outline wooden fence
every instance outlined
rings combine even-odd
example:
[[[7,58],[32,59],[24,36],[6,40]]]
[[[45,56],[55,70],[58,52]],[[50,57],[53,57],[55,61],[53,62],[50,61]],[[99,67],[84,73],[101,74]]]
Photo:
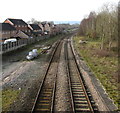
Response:
[[[47,35],[45,36],[44,36],[33,38],[25,39],[21,39],[15,42],[11,42],[6,44],[2,44],[0,47],[1,52],[0,53],[1,54],[12,51],[13,50],[15,50],[22,47],[27,45],[30,44],[34,43],[38,41],[43,40],[47,38],[49,38],[49,36]]]

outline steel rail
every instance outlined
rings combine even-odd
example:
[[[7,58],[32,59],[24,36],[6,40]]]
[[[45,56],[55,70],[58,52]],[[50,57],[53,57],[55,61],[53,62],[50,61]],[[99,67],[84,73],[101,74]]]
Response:
[[[70,42],[68,42],[68,44],[70,48],[69,48],[70,50],[69,51],[71,51],[73,57],[73,60],[75,63],[74,64],[72,63],[76,67],[77,75],[79,75],[79,80],[81,85],[89,107],[91,113],[94,113],[94,111],[87,93],[84,84],[83,84],[83,81],[81,76],[80,70],[78,65],[76,59],[75,55],[74,55],[73,49]],[[72,97],[71,98],[73,98],[72,101],[74,102],[74,112],[78,111],[76,110],[75,102],[74,102],[74,96],[73,96],[74,95],[73,92],[75,92],[75,91],[73,91],[73,88],[72,88],[72,78],[70,77],[70,82],[71,82],[70,90],[71,89],[72,93],[71,95]],[[73,70],[70,68],[70,62],[68,58],[68,69],[69,69],[69,76],[71,76],[71,72],[70,69]],[[75,84],[74,84],[73,87]],[[77,87],[77,86],[74,86]],[[82,108],[81,109],[82,109]],[[82,110],[81,111],[82,111]]]
[[[59,46],[61,42],[60,40],[57,44],[51,57],[46,71],[45,74],[44,78],[43,79],[41,85],[40,83],[40,88],[39,89],[36,97],[35,100],[34,104],[31,111],[32,113],[35,112],[35,108],[36,108],[39,97],[41,93],[41,91],[43,87],[45,80],[49,70],[54,57],[58,47],[59,47]],[[51,104],[55,103],[54,102],[54,101],[53,97],[54,99],[55,85],[56,83],[54,82],[53,88],[53,92],[51,93],[53,93],[52,97],[53,95],[52,102]],[[51,105],[51,113],[53,109],[53,105]],[[55,77],[56,79],[56,75],[55,73]],[[57,71],[56,72],[57,74]]]
[[[71,104],[72,109],[70,110],[73,112],[75,112],[74,106],[74,102],[72,96],[73,98],[72,91],[70,81],[70,73],[69,68],[68,64],[69,66],[68,61],[68,57],[67,44],[68,43],[67,40],[64,46],[65,56],[66,64],[66,68],[68,79],[68,85],[70,89],[68,90],[70,90],[70,94]]]

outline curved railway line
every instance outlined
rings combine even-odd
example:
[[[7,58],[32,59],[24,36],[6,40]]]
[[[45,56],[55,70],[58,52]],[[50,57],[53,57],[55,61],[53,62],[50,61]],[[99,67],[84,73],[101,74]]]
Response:
[[[70,103],[72,107],[71,111],[69,112],[89,112],[93,113],[98,110],[97,109],[95,105],[93,100],[89,91],[86,87],[84,83],[84,81],[81,76],[81,74],[72,49],[71,44],[69,41],[66,41],[64,46],[65,54],[64,52],[65,56],[66,66],[68,79],[69,81],[69,91],[71,100]],[[58,67],[60,56],[62,45],[64,40],[62,40],[57,43],[55,48],[54,50],[48,66],[43,80],[40,87],[34,103],[34,105],[32,109],[32,113],[37,112],[43,112],[45,111],[50,112],[54,112],[54,106],[56,87],[56,80],[58,71]],[[65,39],[68,40],[70,39]]]

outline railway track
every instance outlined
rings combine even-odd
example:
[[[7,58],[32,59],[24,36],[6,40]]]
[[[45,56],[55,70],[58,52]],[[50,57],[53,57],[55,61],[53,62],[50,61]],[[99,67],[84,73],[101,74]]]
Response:
[[[66,57],[67,67],[69,82],[70,91],[71,97],[72,111],[75,112],[88,112],[95,113],[93,112],[97,111],[97,109],[95,105],[94,101],[93,101],[89,91],[88,90],[85,85],[81,76],[81,74],[77,63],[72,49],[71,45],[72,44],[68,41],[65,46],[67,47],[65,47],[66,51]]]
[[[74,113],[77,112],[89,112],[93,113],[98,110],[97,109],[91,95],[89,91],[84,83],[84,80],[82,79],[80,71],[77,63],[72,49],[71,44],[69,41],[66,41],[64,48],[65,50],[65,56],[67,71],[68,78],[69,84],[69,88],[70,96],[71,100],[70,103],[72,107],[70,107],[71,111],[69,111]],[[34,105],[32,109],[32,113],[37,112],[54,112],[54,105],[56,88],[56,84],[58,69],[58,64],[60,59],[60,55],[62,46],[64,40],[57,42],[55,49],[54,50],[51,58],[47,69],[43,80],[42,82],[39,90],[35,100],[34,103]]]
[[[61,47],[62,45],[62,41],[59,41],[57,44],[57,45],[54,50],[53,54],[49,63],[47,70],[45,74],[45,76],[43,80],[39,90],[37,96],[35,100],[34,105],[32,109],[32,113],[37,112],[43,112],[45,111],[52,112],[54,108],[54,99],[55,95],[56,83],[57,72],[58,64],[60,56]]]

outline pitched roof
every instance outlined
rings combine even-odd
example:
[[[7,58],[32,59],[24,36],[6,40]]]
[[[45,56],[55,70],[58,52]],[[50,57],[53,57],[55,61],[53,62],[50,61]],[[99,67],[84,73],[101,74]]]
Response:
[[[29,36],[25,33],[21,31],[19,31],[14,37],[27,38],[29,38]]]
[[[49,27],[50,26],[53,26],[55,24],[52,22],[48,22]]]
[[[14,25],[27,25],[27,23],[21,19],[12,19],[8,18],[7,20],[11,21]]]
[[[32,28],[34,30],[40,30],[42,29],[38,26],[40,25],[34,24],[29,24]]]
[[[42,26],[44,27],[46,23],[47,22],[41,22]]]
[[[16,30],[15,27],[8,23],[0,23],[0,27],[1,25],[2,29],[0,29],[0,31],[11,31]]]

